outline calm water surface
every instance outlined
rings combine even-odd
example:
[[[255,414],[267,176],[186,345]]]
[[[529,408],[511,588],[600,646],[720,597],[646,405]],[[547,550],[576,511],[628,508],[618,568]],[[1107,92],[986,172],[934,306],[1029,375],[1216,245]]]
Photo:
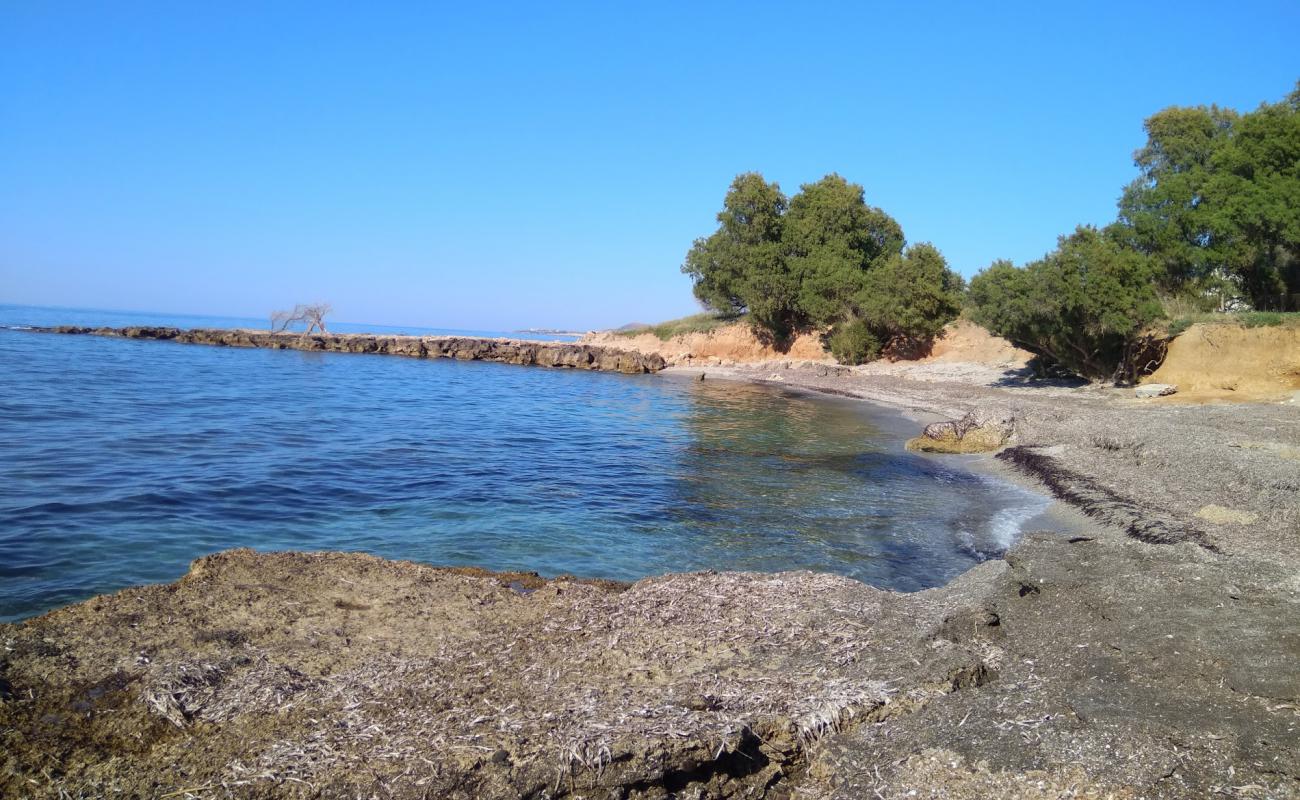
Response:
[[[968,462],[906,453],[900,443],[916,426],[866,404],[733,383],[567,371],[471,362],[190,346],[171,343],[34,334],[0,328],[0,620],[17,619],[133,584],[176,580],[197,556],[227,548],[353,550],[425,562],[627,579],[693,569],[813,569],[841,573],[880,587],[909,590],[937,585],[1010,545],[1022,522],[1046,508],[1046,499],[967,468]]]

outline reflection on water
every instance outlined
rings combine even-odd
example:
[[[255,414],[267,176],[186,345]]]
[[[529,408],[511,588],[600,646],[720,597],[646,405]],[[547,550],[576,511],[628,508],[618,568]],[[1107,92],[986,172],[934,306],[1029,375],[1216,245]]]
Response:
[[[177,579],[194,557],[228,547],[361,550],[393,558],[626,579],[694,569],[828,569],[883,587],[909,590],[937,585],[1009,544],[1022,521],[1047,505],[1043,499],[949,461],[907,453],[900,442],[915,426],[854,401],[809,397],[743,384],[587,373],[478,363],[190,346],[167,343],[0,332],[0,618],[17,618],[127,585]]]

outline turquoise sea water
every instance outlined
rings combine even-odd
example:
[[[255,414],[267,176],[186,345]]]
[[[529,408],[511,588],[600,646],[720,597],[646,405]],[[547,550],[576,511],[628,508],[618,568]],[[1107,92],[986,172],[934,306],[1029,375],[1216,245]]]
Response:
[[[226,548],[354,550],[426,562],[628,579],[672,571],[707,569],[814,569],[841,573],[880,587],[911,590],[938,585],[1011,544],[1022,522],[1046,508],[1046,499],[968,468],[969,460],[921,456],[901,449],[917,425],[864,403],[729,382],[583,372],[446,360],[223,348],[0,330],[0,620],[13,620],[133,584],[176,580],[195,557]],[[180,323],[184,320],[132,317],[101,321],[94,313],[0,308],[0,325]]]

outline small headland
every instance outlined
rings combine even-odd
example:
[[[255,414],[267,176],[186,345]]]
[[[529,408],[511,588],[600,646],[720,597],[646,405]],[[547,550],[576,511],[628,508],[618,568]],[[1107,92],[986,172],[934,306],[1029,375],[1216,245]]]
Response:
[[[657,372],[667,365],[659,355],[590,344],[464,337],[275,332],[240,329],[182,329],[171,327],[134,326],[121,328],[58,326],[28,329],[32,332],[141,339],[216,346],[308,351],[395,355],[417,358],[446,358],[636,374]]]

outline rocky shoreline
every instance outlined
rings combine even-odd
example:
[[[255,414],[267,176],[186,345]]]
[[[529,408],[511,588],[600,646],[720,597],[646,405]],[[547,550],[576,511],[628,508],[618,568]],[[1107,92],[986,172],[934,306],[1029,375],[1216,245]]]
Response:
[[[447,336],[427,336],[274,332],[237,329],[182,329],[171,327],[136,326],[118,328],[100,327],[57,326],[27,329],[33,332],[143,339],[216,346],[299,350],[304,351],[396,355],[417,358],[446,358],[636,374],[657,372],[667,366],[659,355],[586,344]]]
[[[277,797],[872,797],[1300,798],[1300,412],[1293,403],[1188,407],[1132,400],[1128,393],[1024,382],[1010,375],[998,385],[912,380],[816,364],[709,368],[703,377],[765,382],[881,402],[926,416],[956,419],[991,406],[1010,409],[1010,438],[994,462],[1088,514],[1093,523],[1082,533],[1031,532],[1001,560],[986,562],[941,589],[902,595],[815,573],[702,573],[646,579],[628,587],[450,571],[357,555],[224,553],[199,560],[177,584],[131,589],[0,628],[0,790],[4,796]],[[699,380],[700,370],[672,369],[665,376]]]

